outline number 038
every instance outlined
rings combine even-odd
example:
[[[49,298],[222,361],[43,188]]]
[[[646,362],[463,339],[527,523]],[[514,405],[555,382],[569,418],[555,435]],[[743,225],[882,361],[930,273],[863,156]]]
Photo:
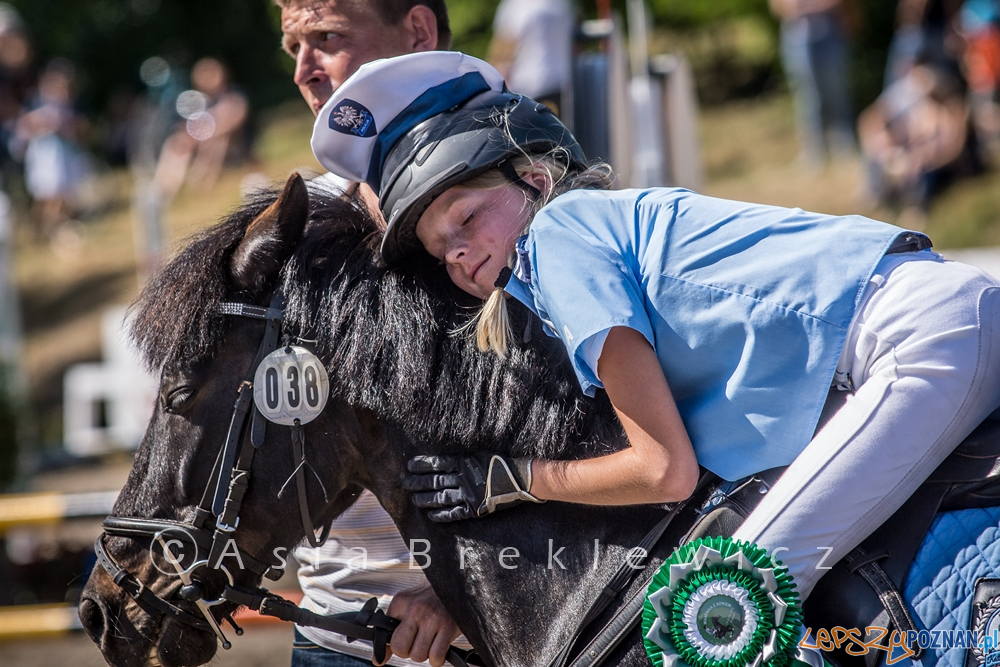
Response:
[[[324,367],[312,353],[302,347],[290,347],[274,351],[262,361],[255,374],[254,397],[258,408],[264,416],[273,422],[291,426],[297,418],[301,424],[308,423],[321,413],[325,406],[329,395],[329,381]]]

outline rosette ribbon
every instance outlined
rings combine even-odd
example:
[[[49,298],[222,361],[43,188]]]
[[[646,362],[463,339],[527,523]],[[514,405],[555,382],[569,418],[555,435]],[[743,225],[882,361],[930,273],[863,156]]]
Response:
[[[655,575],[648,589],[642,619],[645,648],[655,667],[788,667],[793,661],[811,663],[816,662],[815,656],[799,655],[796,649],[801,633],[802,614],[794,583],[787,570],[756,545],[727,538],[712,537],[695,540],[677,549]],[[811,667],[824,667],[821,658]]]

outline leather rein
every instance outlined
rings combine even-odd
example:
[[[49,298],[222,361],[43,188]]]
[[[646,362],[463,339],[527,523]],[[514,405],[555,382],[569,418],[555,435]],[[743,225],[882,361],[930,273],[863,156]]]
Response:
[[[284,299],[279,289],[273,296],[269,307],[230,302],[219,304],[221,314],[267,321],[265,332],[249,375],[239,386],[225,442],[214,463],[212,474],[191,523],[161,519],[108,516],[103,523],[104,531],[94,544],[97,561],[138,606],[154,618],[166,617],[202,631],[215,633],[225,650],[232,647],[211,609],[226,602],[254,609],[263,615],[345,635],[349,641],[360,639],[372,642],[375,660],[384,661],[388,642],[399,621],[385,615],[377,606],[377,599],[371,598],[360,611],[324,616],[307,611],[261,587],[250,589],[235,586],[232,575],[222,562],[237,526],[243,498],[248,487],[254,453],[264,444],[267,420],[256,407],[253,398],[253,374],[264,358],[277,349],[284,313]],[[182,584],[178,592],[180,599],[194,604],[200,613],[196,615],[155,593],[119,564],[104,545],[107,536],[150,540],[150,545],[159,544]],[[293,452],[299,463],[294,473],[301,521],[308,543],[314,547],[322,546],[329,536],[331,524],[327,523],[317,537],[306,494],[305,463],[301,426],[292,427]],[[206,599],[203,584],[193,575],[204,569],[221,570],[229,580],[219,599]],[[284,569],[239,552],[241,566],[262,578],[278,580]],[[177,545],[194,547],[196,553],[208,552],[208,556],[184,568],[173,550]],[[452,647],[446,659],[458,667],[466,667],[465,653]],[[223,617],[240,637],[244,632],[228,613]],[[249,438],[245,437],[249,421]]]

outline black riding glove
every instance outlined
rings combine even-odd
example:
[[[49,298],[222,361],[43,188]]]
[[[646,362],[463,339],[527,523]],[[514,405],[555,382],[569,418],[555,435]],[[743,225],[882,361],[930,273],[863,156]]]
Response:
[[[409,475],[404,478],[403,488],[414,493],[412,500],[417,507],[431,510],[427,515],[434,522],[447,522],[485,516],[499,509],[511,507],[525,501],[538,503],[545,502],[531,495],[531,458],[511,458],[489,453],[477,453],[471,455],[453,456],[449,455],[413,457],[408,463]]]

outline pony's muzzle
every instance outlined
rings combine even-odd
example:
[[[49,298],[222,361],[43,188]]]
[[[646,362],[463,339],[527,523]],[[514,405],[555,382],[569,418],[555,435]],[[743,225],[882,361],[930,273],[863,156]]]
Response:
[[[84,629],[92,640],[103,649],[104,645],[104,638],[106,630],[109,626],[108,615],[108,611],[105,605],[101,602],[92,598],[84,596],[81,600],[78,610],[79,616]]]

